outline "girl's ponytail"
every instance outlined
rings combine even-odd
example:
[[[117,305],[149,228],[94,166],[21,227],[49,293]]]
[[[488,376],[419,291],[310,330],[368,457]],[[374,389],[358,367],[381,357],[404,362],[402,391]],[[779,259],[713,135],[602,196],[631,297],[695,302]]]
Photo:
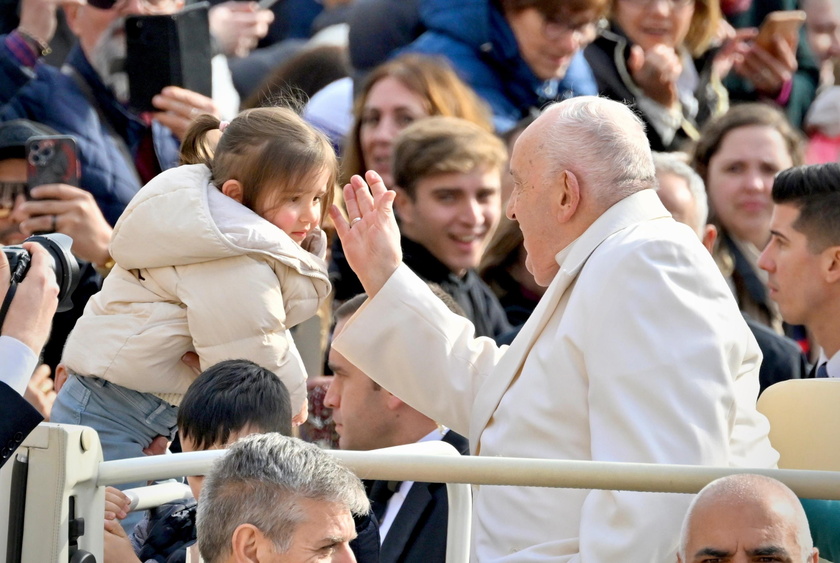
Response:
[[[182,142],[179,155],[180,164],[206,164],[212,171],[212,165],[215,149],[221,136],[221,132],[219,128],[221,122],[218,118],[210,114],[201,114],[192,121]]]

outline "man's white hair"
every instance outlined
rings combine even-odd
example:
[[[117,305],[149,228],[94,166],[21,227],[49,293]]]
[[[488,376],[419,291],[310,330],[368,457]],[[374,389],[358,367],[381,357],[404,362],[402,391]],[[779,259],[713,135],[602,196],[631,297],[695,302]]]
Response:
[[[307,516],[300,506],[300,499],[309,499],[338,505],[355,514],[366,514],[370,508],[362,483],[352,472],[330,455],[312,444],[276,433],[251,435],[238,441],[229,448],[227,454],[215,462],[212,470],[204,482],[197,515],[198,544],[202,558],[209,563],[221,561],[232,551],[230,541],[234,531],[240,524],[249,523],[257,527],[273,542],[278,553],[285,553],[290,549],[296,527]]]
[[[707,194],[703,180],[686,162],[680,154],[674,153],[653,152],[653,160],[657,174],[670,174],[684,179],[695,203],[695,216],[691,226],[702,238],[708,219],[709,210]],[[656,190],[659,186],[657,181]]]
[[[752,503],[759,502],[763,499],[779,498],[789,503],[792,510],[798,543],[800,547],[800,561],[807,563],[814,547],[809,525],[804,509],[795,493],[782,482],[766,476],[754,474],[736,474],[716,479],[705,486],[691,502],[683,522],[680,539],[679,554],[684,563],[691,560],[687,557],[686,550],[692,518],[696,508],[716,501]]]
[[[554,176],[564,169],[570,169],[587,185],[590,194],[605,208],[642,189],[652,188],[655,184],[655,171],[644,124],[638,116],[624,104],[601,97],[581,96],[550,105],[543,111],[543,115],[557,114],[554,125],[546,128],[542,149],[543,155],[550,163],[548,173]]]

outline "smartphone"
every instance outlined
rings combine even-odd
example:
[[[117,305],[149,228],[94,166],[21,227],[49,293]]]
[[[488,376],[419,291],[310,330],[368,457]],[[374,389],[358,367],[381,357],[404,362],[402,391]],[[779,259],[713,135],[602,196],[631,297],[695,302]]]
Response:
[[[60,183],[79,187],[80,169],[76,141],[72,136],[60,135],[40,136],[29,138],[26,144],[27,166],[27,184],[26,197],[30,197],[29,189],[45,184]]]
[[[758,36],[755,43],[770,52],[774,51],[773,43],[774,37],[780,36],[787,42],[793,52],[796,52],[799,39],[799,32],[806,18],[805,12],[801,10],[791,10],[787,11],[776,11],[768,13],[765,17],[760,27]]]
[[[129,84],[129,104],[135,111],[158,111],[151,101],[165,86],[178,86],[210,97],[212,93],[212,57],[207,2],[200,2],[189,6],[174,14],[127,17],[125,22],[126,40],[126,56],[125,67]]]

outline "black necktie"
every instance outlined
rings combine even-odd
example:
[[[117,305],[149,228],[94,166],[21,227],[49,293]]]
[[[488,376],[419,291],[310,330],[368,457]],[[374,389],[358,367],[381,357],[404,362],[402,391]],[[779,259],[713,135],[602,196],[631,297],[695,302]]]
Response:
[[[823,362],[825,363],[820,364],[817,369],[816,372],[816,377],[819,378],[828,378],[827,367],[827,362]]]
[[[399,488],[402,482],[396,481],[374,481],[371,487],[369,496],[371,503],[371,508],[380,523],[384,517],[389,499]]]

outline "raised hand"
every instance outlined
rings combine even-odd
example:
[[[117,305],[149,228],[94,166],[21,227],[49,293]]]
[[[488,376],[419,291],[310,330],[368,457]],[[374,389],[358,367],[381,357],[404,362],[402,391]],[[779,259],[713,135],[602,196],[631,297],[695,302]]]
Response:
[[[677,81],[682,71],[682,64],[679,57],[673,48],[659,44],[646,51],[636,44],[632,47],[627,66],[634,81],[642,89],[646,96],[668,108],[673,108],[679,104],[677,86]]]
[[[243,57],[250,53],[256,46],[259,40],[267,34],[269,26],[274,21],[274,13],[270,10],[260,8],[256,2],[245,2],[238,0],[232,0],[212,6],[209,13],[210,27],[214,37],[218,40],[224,54],[228,56]]]
[[[344,196],[349,222],[334,205],[330,212],[349,264],[359,278],[367,294],[371,297],[377,293],[387,281],[402,261],[399,230],[393,210],[393,204],[396,193],[386,187],[380,175],[373,171],[367,171],[366,180],[357,175],[352,176],[350,183],[344,186]]]

